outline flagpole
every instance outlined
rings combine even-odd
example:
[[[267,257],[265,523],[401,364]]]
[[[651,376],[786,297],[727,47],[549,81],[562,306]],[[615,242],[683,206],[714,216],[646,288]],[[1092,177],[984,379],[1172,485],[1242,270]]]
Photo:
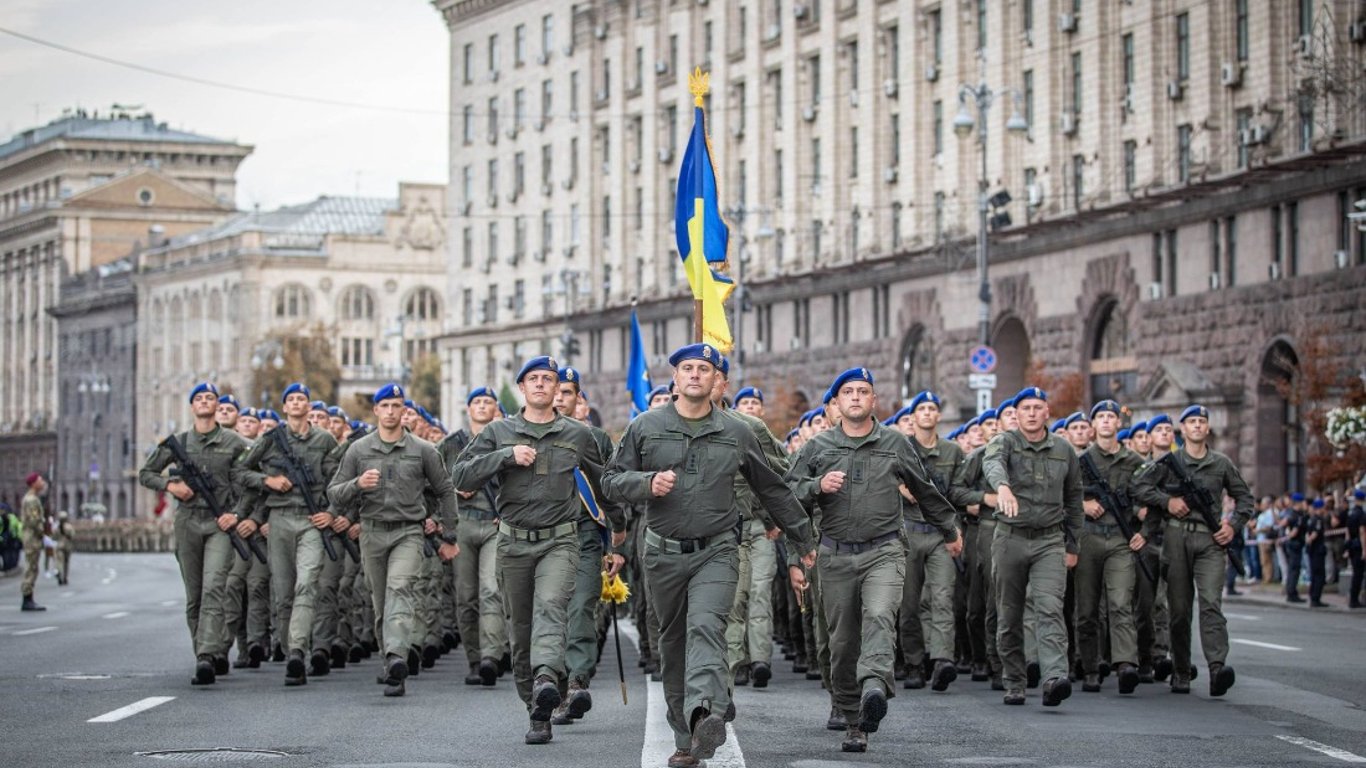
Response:
[[[703,110],[705,104],[704,97],[709,91],[709,79],[698,67],[689,79],[689,88],[694,98],[695,109]],[[695,299],[693,307],[693,333],[694,343],[704,343],[704,299]],[[705,277],[702,270],[711,268],[705,259],[705,253],[702,259],[694,258],[694,270],[698,272],[692,285],[697,286],[704,285]],[[693,172],[696,179],[696,189],[701,190],[703,186],[704,171],[701,162],[694,162]],[[705,122],[703,128],[705,132]]]

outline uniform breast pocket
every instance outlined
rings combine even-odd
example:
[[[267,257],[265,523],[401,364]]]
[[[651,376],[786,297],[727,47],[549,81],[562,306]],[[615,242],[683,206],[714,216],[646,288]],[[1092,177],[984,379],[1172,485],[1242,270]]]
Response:
[[[405,456],[396,461],[389,462],[382,471],[386,483],[390,485],[390,490],[403,505],[411,505],[419,502],[425,487],[425,477],[421,458],[417,456]]]
[[[576,486],[572,471],[578,466],[578,449],[574,443],[563,441],[554,441],[543,451],[538,451],[538,465],[543,452],[547,454],[547,471],[543,480],[547,482],[552,497],[558,499],[569,495]]]
[[[1039,463],[1045,464],[1044,471],[1047,481],[1051,487],[1061,487],[1068,470],[1068,463],[1064,458],[1050,456],[1047,460]]]
[[[668,437],[656,437],[652,436],[646,438],[641,448],[642,465],[641,469],[647,471],[657,471],[670,470],[681,471],[684,454],[684,444],[682,438]]]

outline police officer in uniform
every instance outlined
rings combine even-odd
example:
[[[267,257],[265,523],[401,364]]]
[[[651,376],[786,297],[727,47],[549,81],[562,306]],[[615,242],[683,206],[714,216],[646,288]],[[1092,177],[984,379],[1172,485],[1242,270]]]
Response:
[[[163,443],[154,450],[139,472],[139,483],[145,487],[174,495],[180,502],[174,521],[177,559],[186,591],[186,615],[197,659],[193,685],[214,684],[217,675],[228,674],[227,650],[230,639],[224,628],[225,587],[234,554],[227,532],[239,524],[238,516],[230,511],[236,501],[232,471],[233,462],[249,445],[243,437],[215,423],[220,394],[211,382],[201,382],[191,390],[189,401],[194,420],[193,428],[176,437],[190,459],[213,479],[222,515],[213,519],[209,501],[196,495],[186,482],[164,473],[174,460],[171,450]]]
[[[753,432],[740,421],[718,412],[711,400],[722,355],[711,344],[691,344],[671,354],[678,401],[640,415],[628,427],[602,483],[609,500],[645,507],[646,545],[643,557],[651,601],[661,624],[659,646],[668,716],[677,749],[669,761],[670,768],[687,768],[713,756],[726,737],[724,715],[731,705],[726,662],[725,628],[737,583],[737,520],[734,514],[734,477],[738,471],[811,565],[814,561],[805,514],[780,477],[771,469]]]

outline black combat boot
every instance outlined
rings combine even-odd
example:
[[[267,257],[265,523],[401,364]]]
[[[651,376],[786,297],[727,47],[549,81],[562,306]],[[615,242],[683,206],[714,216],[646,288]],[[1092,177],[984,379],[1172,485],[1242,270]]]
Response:
[[[766,662],[755,662],[751,665],[750,672],[754,688],[766,688],[772,676],[770,665]]]
[[[841,746],[842,752],[860,753],[865,752],[868,746],[867,735],[855,725],[849,726]]]
[[[36,604],[31,594],[25,595],[23,597],[21,611],[47,611],[46,607]]]
[[[209,685],[215,683],[216,678],[214,666],[212,657],[206,654],[198,655],[195,672],[195,675],[191,682],[194,685]]]
[[[933,691],[940,692],[946,691],[951,683],[958,677],[958,671],[956,665],[948,660],[938,660],[935,665],[934,671],[931,677],[931,687]]]
[[[1065,677],[1052,678],[1044,683],[1042,694],[1042,702],[1044,706],[1053,707],[1057,706],[1064,700],[1070,697],[1072,691],[1071,686],[1071,681]]]
[[[306,684],[306,668],[303,650],[297,649],[290,651],[286,665],[286,686],[302,686]]]

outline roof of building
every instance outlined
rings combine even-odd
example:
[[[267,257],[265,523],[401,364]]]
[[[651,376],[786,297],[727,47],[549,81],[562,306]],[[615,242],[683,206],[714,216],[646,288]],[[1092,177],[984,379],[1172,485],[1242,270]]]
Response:
[[[233,142],[170,128],[165,122],[157,123],[150,113],[134,116],[122,112],[108,117],[91,116],[82,110],[62,117],[43,126],[25,130],[0,146],[0,159],[14,155],[27,149],[58,138],[122,141],[176,142],[229,145]]]
[[[199,242],[233,236],[245,232],[260,232],[280,234],[307,235],[343,234],[348,235],[380,235],[384,233],[385,215],[399,209],[398,199],[342,196],[322,196],[314,200],[300,205],[286,206],[270,212],[246,212],[237,214],[218,226],[195,232],[173,240],[172,245]]]

